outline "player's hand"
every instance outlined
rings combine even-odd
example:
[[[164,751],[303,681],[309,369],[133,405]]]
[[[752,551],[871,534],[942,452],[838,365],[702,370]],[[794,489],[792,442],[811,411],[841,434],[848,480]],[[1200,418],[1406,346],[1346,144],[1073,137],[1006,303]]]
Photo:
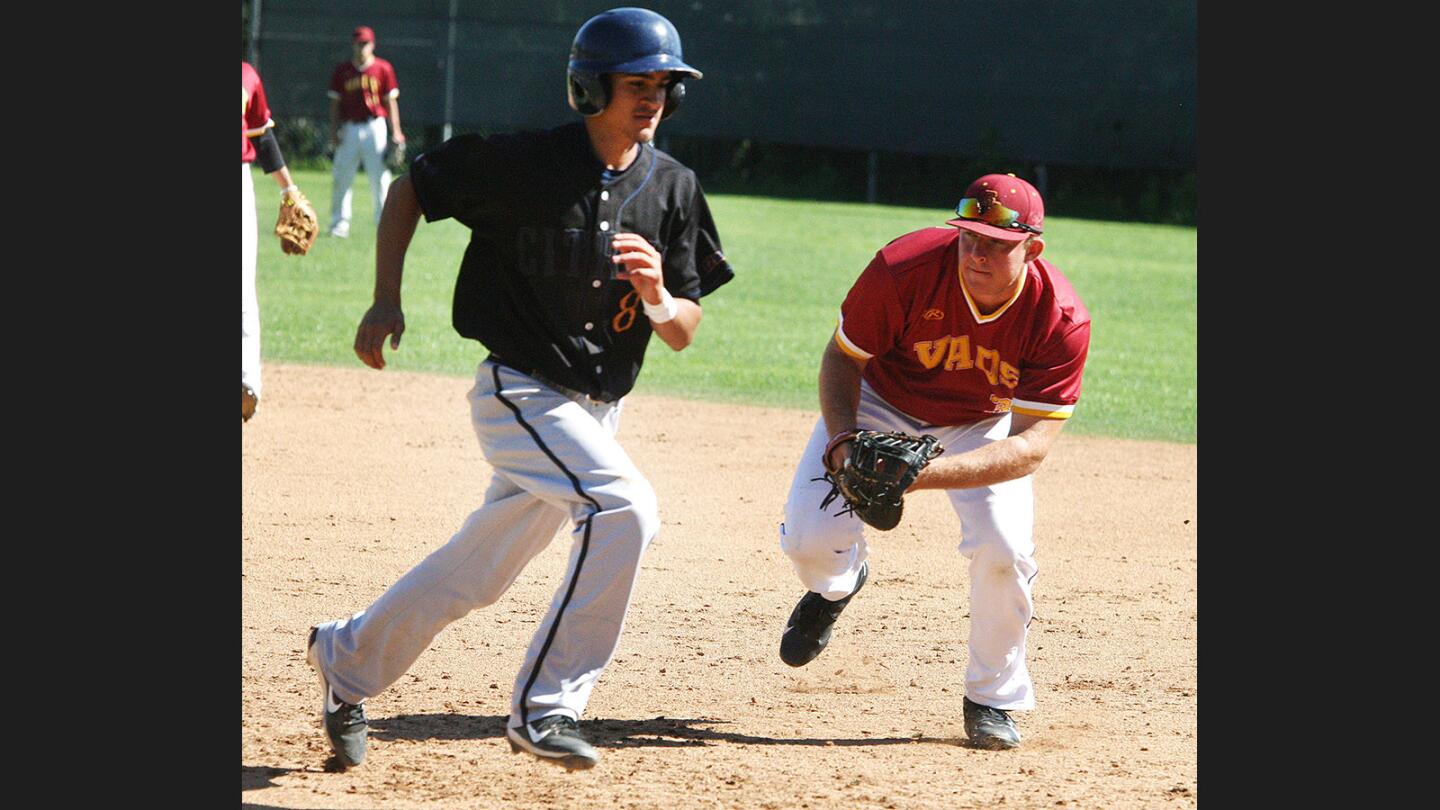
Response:
[[[387,304],[375,303],[367,310],[358,328],[354,344],[354,350],[359,359],[368,366],[378,370],[383,369],[386,365],[383,353],[385,338],[390,335],[391,350],[398,350],[405,327],[403,312],[399,306]]]
[[[612,261],[622,265],[624,269],[616,273],[616,278],[630,282],[643,300],[656,305],[660,300],[659,290],[664,287],[660,252],[641,235],[630,233],[616,233],[611,241],[615,252]]]
[[[827,469],[839,470],[843,468],[845,463],[849,459],[853,445],[853,440],[843,442],[835,447],[832,451],[829,458],[824,460]]]
[[[406,136],[400,132],[392,134],[391,138],[392,142],[397,144],[401,144],[406,142]]]

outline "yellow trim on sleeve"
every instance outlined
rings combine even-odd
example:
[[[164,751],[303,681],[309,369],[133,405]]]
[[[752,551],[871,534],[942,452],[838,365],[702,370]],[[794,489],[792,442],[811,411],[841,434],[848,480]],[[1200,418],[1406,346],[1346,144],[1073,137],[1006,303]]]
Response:
[[[872,356],[858,353],[851,349],[842,338],[838,330],[837,330],[835,338],[836,345],[840,348],[842,352],[853,358],[860,360],[869,360]]]
[[[1070,418],[1073,412],[1073,406],[1069,406],[1061,410],[1043,410],[1018,406],[1012,404],[1011,411],[1016,413],[1043,418],[1050,419],[1062,420]]]
[[[253,137],[261,135],[268,129],[275,126],[273,119],[271,120],[267,120],[265,124],[256,129],[246,130],[242,133],[246,137]]]
[[[834,340],[842,352],[855,359],[865,361],[871,360],[874,356],[855,345],[843,334],[843,312],[837,316],[837,325],[834,334]]]

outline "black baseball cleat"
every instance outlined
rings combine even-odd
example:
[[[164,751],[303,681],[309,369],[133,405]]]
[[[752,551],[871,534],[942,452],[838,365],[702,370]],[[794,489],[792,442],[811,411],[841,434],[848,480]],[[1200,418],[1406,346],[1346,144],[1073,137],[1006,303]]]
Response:
[[[836,601],[828,600],[818,593],[810,591],[802,597],[790,616],[781,640],[780,655],[784,662],[793,667],[803,666],[816,658],[828,644],[834,624],[848,603],[860,590],[868,579],[868,561],[863,563],[858,575],[856,587],[848,596]]]
[[[979,748],[991,750],[1001,750],[1018,748],[1020,744],[1020,735],[1007,711],[978,704],[966,697],[963,701],[965,730],[973,745]]]
[[[364,759],[367,747],[368,725],[363,704],[351,704],[338,700],[321,669],[315,646],[315,642],[318,628],[312,626],[307,644],[307,662],[318,674],[322,689],[322,723],[336,758],[341,765],[348,767],[360,764]]]
[[[562,766],[569,770],[582,770],[594,767],[598,760],[598,754],[580,732],[577,721],[567,715],[556,714],[548,716],[530,724],[506,728],[512,752],[518,753],[524,750],[542,759]]]

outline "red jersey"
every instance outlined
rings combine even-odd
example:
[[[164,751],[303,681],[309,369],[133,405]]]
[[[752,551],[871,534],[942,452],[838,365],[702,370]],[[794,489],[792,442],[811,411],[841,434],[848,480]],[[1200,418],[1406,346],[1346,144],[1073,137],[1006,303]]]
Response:
[[[249,139],[262,134],[274,125],[259,75],[250,64],[242,61],[242,163],[253,162],[256,155],[254,147]]]
[[[1027,263],[1020,287],[1012,299],[994,312],[982,315],[966,290],[958,265],[959,229],[935,226],[901,236],[880,250],[855,282],[843,303],[835,339],[843,352],[868,361],[862,376],[881,397],[906,414],[935,425],[963,425],[1010,411],[1048,418],[1068,419],[1078,398],[1090,337],[1090,315],[1061,271],[1043,258]]]
[[[372,118],[389,116],[385,100],[399,96],[398,84],[392,64],[376,56],[364,70],[357,69],[351,60],[337,66],[333,73],[328,93],[330,97],[340,99],[340,121],[366,121]]]

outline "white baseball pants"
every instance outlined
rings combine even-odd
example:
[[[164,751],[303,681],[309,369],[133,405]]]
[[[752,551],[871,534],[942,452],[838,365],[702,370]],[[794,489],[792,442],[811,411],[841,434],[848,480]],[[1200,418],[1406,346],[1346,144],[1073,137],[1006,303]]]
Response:
[[[261,394],[260,327],[258,300],[256,286],[257,240],[257,217],[251,163],[242,162],[242,384],[248,385],[258,398]]]
[[[352,187],[358,169],[362,162],[370,183],[374,207],[374,220],[378,226],[391,179],[391,175],[384,161],[384,156],[388,142],[387,119],[378,117],[365,122],[343,122],[339,128],[337,145],[332,167],[333,183],[330,230],[338,228],[347,233],[352,219]]]
[[[513,686],[510,725],[532,723],[553,713],[581,717],[595,683],[611,659],[619,641],[642,554],[658,532],[660,524],[654,490],[614,438],[622,404],[595,402],[576,392],[563,392],[534,378],[487,360],[481,364],[469,398],[474,426],[486,459],[496,471],[481,507],[472,513],[452,538],[394,584],[368,608],[347,618],[321,625],[316,642],[322,667],[339,698],[352,703],[379,693],[400,677],[446,625],[500,599],[531,559],[544,549],[567,518],[574,522],[567,572],[532,640]]]
[[[961,523],[960,554],[970,561],[970,617],[969,659],[965,675],[966,693],[972,701],[1003,710],[1034,708],[1033,688],[1025,660],[1028,625],[1033,614],[1032,583],[1039,569],[1034,558],[1032,476],[988,486],[946,492]],[[822,456],[829,437],[823,419],[818,420],[795,474],[785,508],[785,519],[780,528],[780,544],[805,587],[835,601],[854,590],[860,568],[869,556],[861,521],[852,515],[838,516],[845,502],[837,496],[826,511],[819,506],[831,489],[829,482],[812,480],[825,475]],[[862,381],[857,428],[937,435],[947,455],[963,453],[1008,436],[1010,414],[963,426],[939,426],[918,421],[891,406]]]

